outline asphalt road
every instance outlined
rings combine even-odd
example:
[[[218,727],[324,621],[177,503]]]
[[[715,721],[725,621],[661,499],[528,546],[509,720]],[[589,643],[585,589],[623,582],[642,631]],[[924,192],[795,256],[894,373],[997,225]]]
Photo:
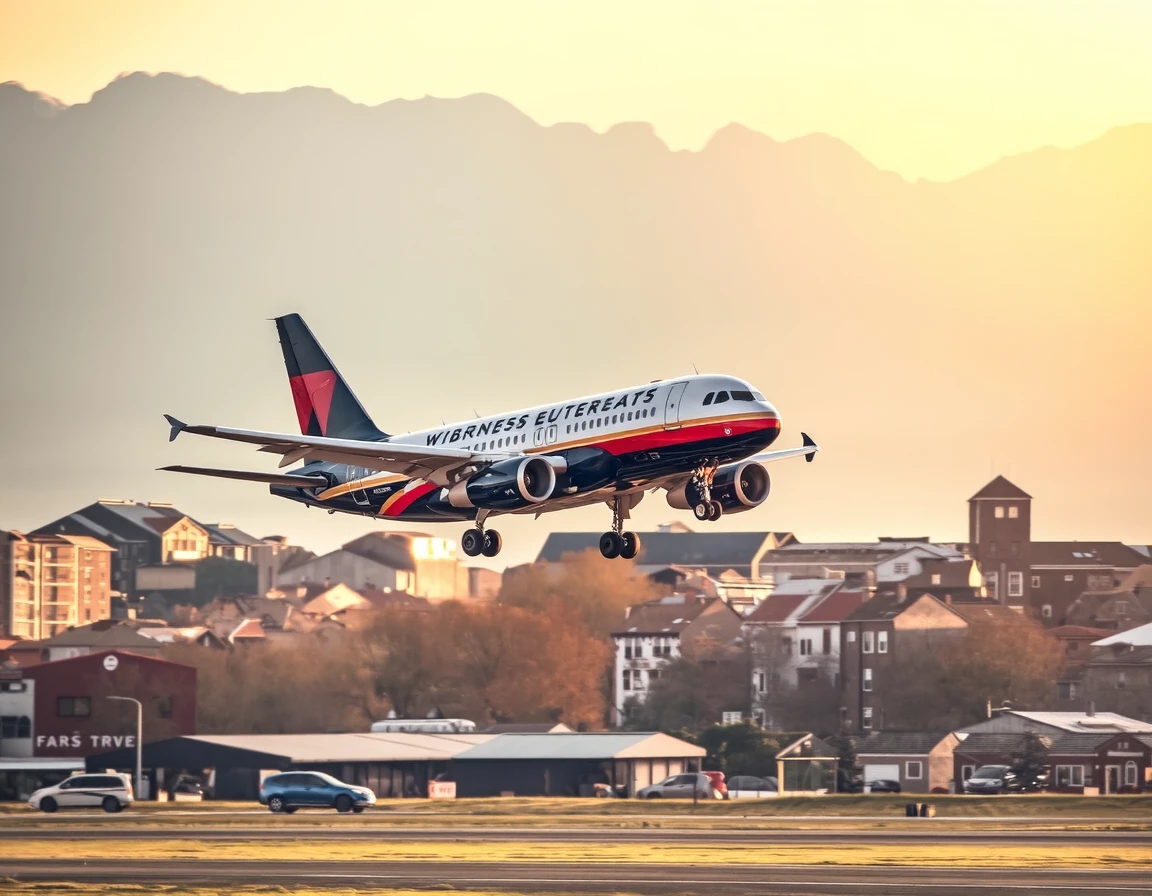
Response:
[[[1072,893],[1152,893],[1147,871],[1019,869],[991,869],[918,867],[673,865],[651,864],[416,862],[265,862],[192,860],[151,861],[93,860],[10,861],[0,858],[0,877],[23,882],[59,882],[228,885],[268,885],[322,887],[454,888],[538,892],[672,894],[707,890],[711,894],[762,894],[768,896],[823,894],[932,894],[936,896],[971,896],[975,893],[1003,894]]]
[[[150,827],[116,823],[124,816],[106,818],[102,825],[82,828],[70,825],[31,827],[7,827],[0,832],[0,840],[124,840],[285,841],[344,841],[403,842],[408,841],[477,842],[496,841],[602,843],[665,843],[774,845],[778,844],[821,845],[867,844],[872,845],[1003,845],[1006,841],[1032,845],[1091,846],[1119,845],[1152,848],[1152,831],[959,831],[936,827],[917,830],[771,830],[640,828],[597,828],[485,827],[465,828],[397,827],[341,825],[334,827],[276,823],[282,819],[269,819],[265,825],[227,828],[208,824]]]

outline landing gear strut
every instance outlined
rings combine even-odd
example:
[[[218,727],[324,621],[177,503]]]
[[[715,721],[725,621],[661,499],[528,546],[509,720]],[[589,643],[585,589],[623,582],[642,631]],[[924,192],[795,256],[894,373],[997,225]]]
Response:
[[[484,529],[483,525],[488,515],[488,511],[482,510],[477,513],[475,528],[467,530],[461,538],[461,548],[468,557],[475,557],[481,554],[487,557],[494,557],[500,552],[502,545],[502,538],[495,529]]]
[[[600,552],[605,558],[610,559],[621,557],[625,559],[634,559],[639,552],[641,545],[640,537],[635,533],[623,531],[624,520],[628,518],[630,505],[626,496],[619,496],[612,499],[613,515],[612,530],[601,536],[599,543]]]
[[[714,521],[719,520],[723,513],[723,506],[717,501],[712,499],[711,490],[715,475],[719,465],[717,461],[711,460],[703,463],[693,470],[689,485],[697,497],[692,507],[695,518],[700,521]]]

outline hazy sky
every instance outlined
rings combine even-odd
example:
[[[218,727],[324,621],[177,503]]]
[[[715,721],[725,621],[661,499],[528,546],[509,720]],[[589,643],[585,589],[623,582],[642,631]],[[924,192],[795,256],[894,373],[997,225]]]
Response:
[[[601,130],[619,121],[648,120],[673,148],[700,148],[716,129],[734,120],[781,140],[817,131],[841,137],[877,164],[912,178],[948,179],[985,165],[999,157],[1047,145],[1072,146],[1117,125],[1152,120],[1152,5],[1148,0],[958,0],[833,0],[784,3],[748,0],[719,3],[518,0],[478,2],[395,3],[384,0],[338,0],[322,3],[293,0],[0,0],[0,80],[14,80],[70,103],[83,102],[122,71],[174,71],[208,78],[238,91],[280,90],[301,85],[328,87],[358,102],[490,92],[505,98],[542,123],[579,120]]]

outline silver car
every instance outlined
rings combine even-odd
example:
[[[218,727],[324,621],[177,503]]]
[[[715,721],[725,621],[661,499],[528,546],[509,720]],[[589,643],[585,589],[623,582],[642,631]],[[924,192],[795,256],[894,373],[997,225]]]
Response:
[[[637,797],[646,799],[663,798],[672,798],[691,799],[695,796],[702,799],[712,799],[715,795],[712,783],[707,776],[701,773],[685,773],[671,776],[658,783],[640,789],[637,793]]]

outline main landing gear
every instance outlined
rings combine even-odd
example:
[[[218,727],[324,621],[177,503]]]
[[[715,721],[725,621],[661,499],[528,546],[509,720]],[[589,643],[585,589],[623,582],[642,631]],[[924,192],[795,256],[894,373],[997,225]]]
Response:
[[[623,521],[627,518],[629,505],[624,497],[620,496],[613,499],[612,503],[613,511],[612,531],[607,532],[602,535],[599,542],[599,548],[602,555],[609,560],[618,557],[626,559],[632,559],[636,557],[641,547],[641,542],[639,537],[636,533],[623,531]]]
[[[482,528],[489,512],[480,510],[476,518],[476,528],[467,530],[461,538],[461,548],[468,557],[475,557],[482,554],[487,557],[496,557],[502,547],[502,540],[500,535],[496,530]]]
[[[712,499],[711,494],[711,489],[719,464],[715,461],[707,461],[694,469],[689,485],[690,492],[697,496],[692,508],[695,518],[699,521],[718,521],[723,513],[723,507],[720,502]]]

